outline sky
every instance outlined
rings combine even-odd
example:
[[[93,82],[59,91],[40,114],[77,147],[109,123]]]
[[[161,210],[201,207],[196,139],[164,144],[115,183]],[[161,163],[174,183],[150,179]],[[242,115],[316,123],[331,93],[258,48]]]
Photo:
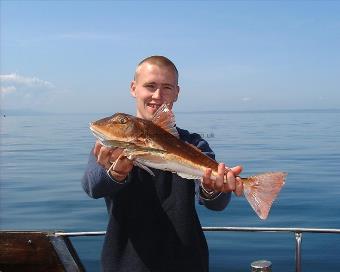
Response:
[[[134,113],[135,103],[129,92],[129,88],[137,63],[149,55],[165,55],[175,63],[179,71],[180,96],[175,106],[175,111],[221,111],[311,109],[340,109],[340,1],[159,1],[1,1],[1,46],[0,50],[1,110],[26,110],[61,113],[81,113],[120,112]]]

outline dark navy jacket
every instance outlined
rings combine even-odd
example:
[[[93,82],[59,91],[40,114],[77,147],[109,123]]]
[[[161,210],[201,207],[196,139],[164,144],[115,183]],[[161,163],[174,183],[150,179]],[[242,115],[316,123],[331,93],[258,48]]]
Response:
[[[105,197],[109,218],[102,254],[102,271],[134,271],[138,272],[155,271],[159,272],[166,271],[193,271],[197,272],[209,270],[208,253],[208,247],[195,208],[195,196],[197,188],[194,181],[184,179],[170,172],[153,169],[155,177],[138,167],[134,167],[128,176],[125,184],[119,184],[113,181],[107,174],[104,168],[97,164],[95,156],[91,152],[87,168],[82,181],[83,188],[90,197],[97,198]],[[209,156],[214,157],[213,153],[206,141],[197,134],[191,134],[187,131],[177,128],[181,139],[196,146]],[[200,203],[213,210],[223,210],[230,200],[230,194],[221,194],[217,199],[207,201],[199,197]]]

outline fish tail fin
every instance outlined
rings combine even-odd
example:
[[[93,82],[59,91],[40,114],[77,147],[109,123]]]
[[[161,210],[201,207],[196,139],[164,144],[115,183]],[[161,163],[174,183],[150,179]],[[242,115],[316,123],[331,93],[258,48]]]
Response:
[[[246,178],[242,178],[244,190],[244,194],[253,209],[261,219],[265,220],[268,216],[271,207],[273,202],[276,198],[281,189],[284,184],[287,173],[281,172],[269,172]]]

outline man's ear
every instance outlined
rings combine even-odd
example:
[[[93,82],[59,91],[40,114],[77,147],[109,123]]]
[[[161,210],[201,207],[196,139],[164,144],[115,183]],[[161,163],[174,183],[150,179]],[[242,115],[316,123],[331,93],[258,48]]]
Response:
[[[130,92],[133,97],[136,97],[136,91],[135,93],[136,87],[136,82],[137,81],[133,80],[130,85]]]
[[[180,90],[180,88],[178,85],[176,88],[176,95],[173,101],[176,102],[178,98]]]

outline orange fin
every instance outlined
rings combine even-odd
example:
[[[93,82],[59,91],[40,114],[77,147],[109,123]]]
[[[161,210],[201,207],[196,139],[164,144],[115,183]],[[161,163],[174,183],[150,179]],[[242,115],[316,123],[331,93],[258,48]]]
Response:
[[[276,198],[281,189],[284,184],[287,173],[281,172],[269,172],[265,173],[243,179],[244,194],[251,206],[260,218],[264,220],[268,217],[269,212],[273,202]]]
[[[166,104],[162,104],[158,110],[155,113],[153,117],[152,122],[165,130],[178,138],[180,137],[176,128],[175,117],[173,113],[168,107]]]

